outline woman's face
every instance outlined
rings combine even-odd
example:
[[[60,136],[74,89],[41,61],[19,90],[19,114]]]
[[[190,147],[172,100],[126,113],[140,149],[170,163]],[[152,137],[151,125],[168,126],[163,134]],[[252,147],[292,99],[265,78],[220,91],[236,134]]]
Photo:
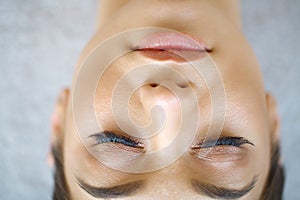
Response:
[[[113,132],[118,136],[109,136],[118,138],[116,144],[109,144],[105,143],[87,147],[81,141],[74,122],[74,111],[70,100],[66,117],[66,124],[63,143],[64,167],[68,186],[73,199],[119,198],[124,199],[254,199],[258,199],[262,192],[269,169],[272,134],[274,130],[258,64],[254,55],[246,40],[240,31],[233,12],[228,5],[218,1],[188,1],[133,0],[129,1],[120,1],[111,10],[97,32],[88,44],[80,57],[79,63],[88,57],[89,52],[108,37],[134,28],[153,27],[167,28],[184,33],[200,40],[204,43],[222,78],[226,96],[224,125],[220,137],[224,139],[218,145],[200,149],[194,146],[202,142],[211,120],[213,106],[211,102],[211,95],[203,79],[195,77],[188,63],[174,59],[159,59],[147,56],[139,51],[132,51],[118,58],[111,63],[99,82],[95,94],[95,110],[96,118],[105,130]],[[118,127],[114,119],[111,109],[112,91],[118,80],[135,67],[152,62],[162,65],[170,65],[188,78],[190,84],[197,85],[192,88],[198,95],[198,105],[200,117],[196,135],[186,153],[172,163],[160,169],[147,173],[129,173],[111,168],[96,159],[89,148],[106,148],[106,151],[98,151],[98,155],[116,151],[116,156],[107,156],[110,162],[118,162],[118,159],[145,153],[141,147],[133,147],[135,143],[125,138],[127,134]],[[176,97],[170,90],[158,83],[146,84],[135,91],[129,101],[129,108],[132,120],[141,125],[147,124],[151,121],[147,112],[153,105],[161,105],[166,113],[166,126],[163,130],[165,136],[153,138],[151,146],[158,149],[168,144],[168,140],[173,138],[174,131],[180,121],[180,112]],[[203,150],[209,149],[210,153],[204,157],[200,157]],[[128,43],[126,47],[129,52],[135,47]],[[79,72],[79,64],[74,75],[75,79]],[[190,86],[177,86],[183,90]],[[161,75],[163,79],[168,79],[168,75]]]

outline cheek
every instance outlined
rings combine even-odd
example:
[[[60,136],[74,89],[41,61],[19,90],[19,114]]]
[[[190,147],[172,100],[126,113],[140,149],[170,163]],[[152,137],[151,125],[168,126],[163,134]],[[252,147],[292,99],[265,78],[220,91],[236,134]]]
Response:
[[[270,163],[271,155],[271,134],[268,125],[268,120],[265,110],[264,104],[257,100],[248,100],[248,98],[244,96],[237,96],[233,97],[229,94],[227,98],[231,100],[228,102],[227,117],[224,128],[225,129],[230,132],[236,132],[253,142],[255,145],[253,148],[249,157],[252,160],[249,160],[251,168],[248,170],[254,172],[265,178],[268,172]]]
[[[116,185],[122,184],[128,182],[128,180],[133,181],[141,180],[143,177],[143,175],[135,174],[127,174],[110,168],[106,166],[99,161],[95,158],[90,153],[82,143],[76,131],[74,123],[73,123],[70,117],[67,121],[67,126],[66,133],[64,141],[64,159],[66,177],[70,187],[74,189],[74,193],[78,193],[78,185],[77,187],[75,176],[83,178],[83,180],[88,180],[90,184],[95,185],[107,186]]]

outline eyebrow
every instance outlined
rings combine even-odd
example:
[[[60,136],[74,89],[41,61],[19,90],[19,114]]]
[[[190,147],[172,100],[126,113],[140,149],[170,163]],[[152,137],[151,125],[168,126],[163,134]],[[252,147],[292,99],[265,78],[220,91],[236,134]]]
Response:
[[[205,184],[193,179],[192,181],[192,185],[195,191],[201,194],[204,194],[211,198],[216,199],[237,199],[242,197],[249,193],[254,187],[256,182],[257,182],[257,176],[253,178],[251,182],[242,188],[240,189],[229,189],[212,185],[208,184]]]
[[[254,187],[258,177],[254,177],[250,183],[241,189],[229,189],[208,184],[201,183],[201,182],[193,179],[191,182],[193,187],[195,191],[201,194],[204,194],[211,198],[216,199],[237,199],[242,197],[249,193]],[[111,187],[97,187],[91,186],[83,181],[77,178],[78,184],[82,189],[92,196],[96,198],[116,198],[121,197],[128,196],[132,194],[142,187],[144,181],[137,181],[124,184]]]
[[[96,198],[114,198],[128,196],[132,194],[137,190],[141,188],[144,182],[145,181],[138,181],[127,183],[124,184],[111,187],[95,187],[88,184],[82,180],[77,178],[77,182],[80,187],[85,191],[92,196]]]

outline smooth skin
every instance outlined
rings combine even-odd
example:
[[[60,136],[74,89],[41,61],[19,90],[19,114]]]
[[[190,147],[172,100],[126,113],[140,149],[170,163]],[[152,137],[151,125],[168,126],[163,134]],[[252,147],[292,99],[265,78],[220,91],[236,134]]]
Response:
[[[82,180],[89,185],[95,187],[110,188],[135,181],[144,183],[138,189],[127,196],[121,196],[120,199],[213,199],[206,194],[196,190],[192,183],[194,179],[201,183],[239,190],[256,178],[256,183],[251,191],[239,199],[255,200],[260,198],[268,174],[271,156],[271,145],[278,141],[278,128],[279,124],[276,103],[273,97],[265,91],[259,65],[253,52],[241,30],[241,21],[239,11],[239,1],[235,0],[222,1],[218,0],[114,0],[101,0],[97,31],[84,49],[79,59],[74,75],[76,77],[81,63],[95,46],[108,37],[126,30],[145,27],[159,27],[173,29],[197,37],[212,49],[209,54],[218,67],[223,79],[226,95],[226,113],[225,122],[221,137],[242,137],[252,142],[254,146],[245,144],[240,148],[225,146],[219,149],[221,153],[212,154],[210,159],[200,159],[196,153],[188,153],[170,165],[160,170],[149,173],[135,174],[114,170],[97,161],[84,147],[76,131],[71,103],[72,93],[67,89],[62,92],[53,115],[52,128],[53,126],[52,145],[63,141],[64,167],[68,186],[73,199],[97,199],[86,192],[78,184],[78,179]],[[134,66],[152,61],[137,52],[132,52],[121,57],[112,63],[96,92],[96,108],[95,112],[100,123],[108,130],[119,130],[109,109],[112,97],[111,88],[121,76]],[[169,124],[177,124],[179,112],[174,95],[164,87],[159,87],[144,86],[141,91],[133,96],[130,105],[133,117],[141,124],[149,122],[149,118],[143,114],[148,107],[158,102],[166,106],[166,111],[171,117],[167,118]],[[200,134],[206,131],[208,126],[211,106],[209,93],[204,86],[199,103],[200,112],[202,117],[199,129]],[[189,71],[183,69],[182,73],[187,75],[193,82],[198,80],[192,77]],[[165,140],[157,140],[156,146],[164,145]],[[168,129],[171,138],[172,125]]]

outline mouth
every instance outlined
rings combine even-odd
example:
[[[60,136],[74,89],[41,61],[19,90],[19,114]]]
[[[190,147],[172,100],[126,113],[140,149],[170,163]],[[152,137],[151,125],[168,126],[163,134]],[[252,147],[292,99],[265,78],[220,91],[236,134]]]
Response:
[[[142,40],[140,44],[135,51],[139,51],[143,55],[152,59],[159,60],[157,61],[173,60],[177,62],[189,62],[201,58],[206,54],[212,50],[207,47],[204,43],[196,40],[187,35],[179,33],[171,32],[173,33],[167,32],[161,33],[155,33],[148,36]]]

